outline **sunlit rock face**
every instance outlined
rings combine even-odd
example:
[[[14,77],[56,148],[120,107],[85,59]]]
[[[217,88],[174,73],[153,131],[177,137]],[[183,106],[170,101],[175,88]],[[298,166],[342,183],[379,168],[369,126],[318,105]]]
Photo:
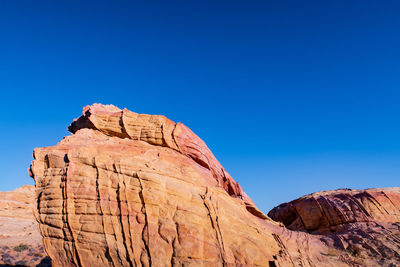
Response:
[[[68,127],[72,135],[65,138],[55,146],[35,149],[30,172],[36,183],[38,219],[45,249],[55,266],[266,266],[350,266],[359,259],[335,243],[335,239],[325,235],[313,235],[305,232],[288,230],[282,224],[271,220],[260,211],[216,159],[204,142],[182,123],[175,123],[163,116],[139,114],[110,105],[95,104],[84,108],[83,114]],[[362,259],[367,263],[378,263],[373,259]]]
[[[48,266],[50,261],[46,259],[46,255],[43,249],[39,228],[34,216],[34,211],[36,208],[35,193],[35,187],[26,185],[12,191],[0,192],[0,266],[9,265],[44,266]]]

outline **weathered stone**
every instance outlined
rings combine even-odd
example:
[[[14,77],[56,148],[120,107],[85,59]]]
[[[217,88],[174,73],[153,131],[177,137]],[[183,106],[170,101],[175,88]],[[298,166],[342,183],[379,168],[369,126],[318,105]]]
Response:
[[[385,188],[381,189],[355,190],[345,189],[313,193],[300,198],[291,202],[282,204],[272,210],[268,214],[272,219],[282,222],[288,229],[303,231],[316,235],[323,235],[322,240],[330,246],[340,248],[359,259],[363,266],[400,266],[400,188]]]
[[[83,115],[74,121],[68,129],[73,133],[55,146],[35,149],[30,172],[36,183],[37,195],[38,219],[45,248],[55,266],[266,266],[331,266],[335,267],[377,262],[373,258],[363,262],[335,243],[335,238],[289,230],[279,223],[273,221],[261,212],[220,164],[202,140],[183,124],[173,122],[163,116],[138,114],[109,105],[96,104],[84,108]]]
[[[26,185],[12,191],[6,192],[0,192],[0,265],[16,265],[37,266],[42,262],[42,266],[49,265],[49,261],[45,259],[46,255],[43,249],[40,232],[33,213],[36,209],[35,190],[33,186]]]

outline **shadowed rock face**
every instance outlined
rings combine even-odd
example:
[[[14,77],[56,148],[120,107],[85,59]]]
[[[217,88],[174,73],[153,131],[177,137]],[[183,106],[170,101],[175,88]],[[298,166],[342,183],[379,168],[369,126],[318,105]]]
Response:
[[[272,219],[282,222],[288,229],[303,231],[316,235],[324,235],[322,240],[330,246],[338,247],[361,259],[375,258],[381,265],[400,266],[400,188],[386,188],[382,189],[354,190],[344,189],[316,193],[305,196],[291,202],[283,204],[271,210],[268,214]]]
[[[291,202],[279,205],[268,213],[270,217],[285,224],[286,227],[292,230],[301,230],[313,233],[326,233],[334,231],[340,226],[357,222],[392,222],[390,223],[400,222],[400,188],[387,188],[385,189],[379,189],[357,190],[344,189],[314,193],[300,198]]]
[[[72,134],[55,146],[35,149],[30,172],[36,183],[38,219],[45,249],[56,266],[286,266],[375,266],[382,263],[381,259],[359,258],[356,252],[352,253],[337,242],[337,236],[315,235],[300,231],[292,231],[271,220],[260,211],[216,159],[204,142],[183,124],[173,122],[163,116],[138,114],[109,105],[96,104],[84,108],[83,114],[68,127]]]
[[[43,249],[38,225],[34,217],[33,211],[35,207],[35,188],[32,186],[26,185],[12,191],[6,192],[0,192],[0,265],[20,265],[35,266],[41,263],[41,261],[45,262],[45,253]],[[46,266],[44,263],[42,266]]]

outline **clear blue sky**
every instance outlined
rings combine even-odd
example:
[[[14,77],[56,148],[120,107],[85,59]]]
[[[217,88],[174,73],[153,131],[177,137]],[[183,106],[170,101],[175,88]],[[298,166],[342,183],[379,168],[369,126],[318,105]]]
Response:
[[[124,107],[139,113],[161,114],[187,125],[206,142],[220,161],[264,212],[276,205],[315,191],[342,188],[361,188],[399,186],[400,168],[400,1],[120,1],[28,1],[2,0],[0,6],[0,95],[2,104],[1,119],[0,190],[9,190],[34,181],[26,175],[34,147],[54,145],[67,134],[66,128],[73,119],[80,115],[83,106],[97,102]]]

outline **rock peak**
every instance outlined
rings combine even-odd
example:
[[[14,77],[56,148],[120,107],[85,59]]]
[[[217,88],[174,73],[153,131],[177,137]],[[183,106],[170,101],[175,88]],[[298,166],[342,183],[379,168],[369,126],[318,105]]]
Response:
[[[152,145],[167,147],[176,151],[188,157],[201,166],[211,171],[217,183],[227,191],[232,196],[244,199],[249,206],[249,210],[265,218],[255,207],[251,200],[244,192],[241,187],[227,172],[222,166],[204,142],[186,126],[180,122],[176,123],[162,115],[156,115],[140,114],[124,109],[123,110],[113,105],[105,105],[96,103],[83,108],[82,116],[74,120],[68,128],[70,132],[75,133],[82,129],[92,129],[100,132],[108,136],[144,141]]]

